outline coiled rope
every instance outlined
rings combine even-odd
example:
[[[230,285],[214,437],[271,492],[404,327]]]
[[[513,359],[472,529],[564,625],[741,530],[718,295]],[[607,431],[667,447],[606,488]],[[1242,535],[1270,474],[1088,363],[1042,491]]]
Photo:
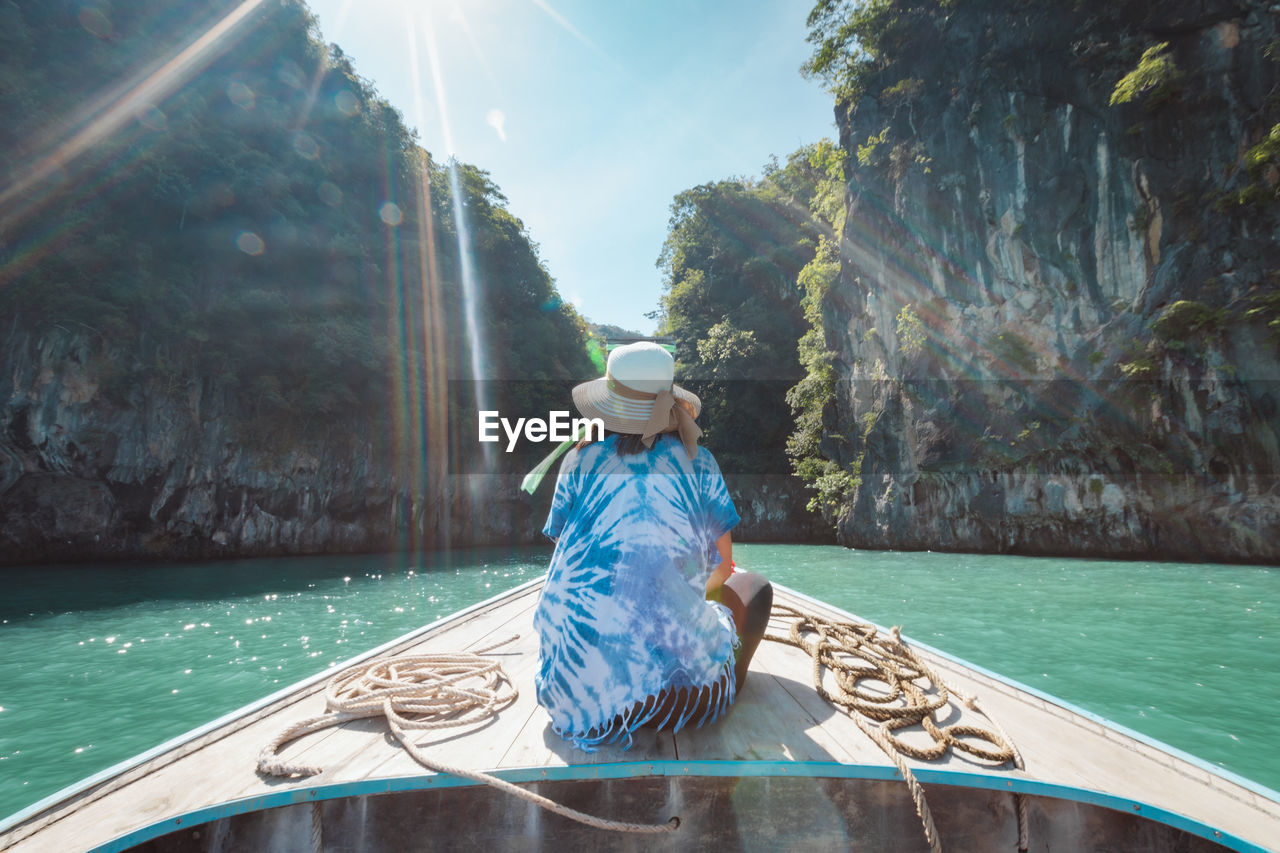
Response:
[[[396,739],[417,762],[435,772],[449,774],[484,784],[578,822],[601,829],[644,834],[670,833],[681,825],[678,816],[663,824],[628,823],[604,819],[581,812],[491,775],[432,759],[411,740],[407,732],[466,726],[486,721],[517,698],[518,693],[498,661],[484,654],[518,638],[514,636],[474,652],[421,655],[382,659],[348,669],[330,678],[325,687],[326,713],[291,725],[263,748],[258,757],[258,772],[278,776],[309,776],[323,772],[321,767],[285,762],[279,755],[280,747],[298,737],[355,719],[384,715]]]
[[[903,755],[922,760],[937,760],[953,749],[996,763],[1013,761],[1020,770],[1024,766],[1019,752],[994,718],[978,705],[976,698],[955,692],[965,706],[979,713],[992,723],[996,731],[972,725],[938,725],[934,714],[949,705],[952,690],[902,641],[897,627],[886,637],[870,624],[832,620],[782,604],[774,604],[771,617],[794,620],[786,637],[767,633],[764,639],[800,648],[811,658],[814,688],[824,699],[846,710],[865,734],[892,760],[908,786],[930,848],[939,853],[942,846],[921,785],[907,765]],[[892,733],[919,724],[934,742],[922,747],[907,743]],[[1015,794],[1019,827],[1019,851],[1028,850],[1027,812],[1021,794]],[[828,689],[823,676],[824,668],[832,674],[835,690]],[[862,686],[864,680],[885,686],[875,690]]]
[[[941,844],[923,789],[902,756],[926,760],[942,758],[951,748],[996,763],[1012,761],[1019,770],[1024,767],[1021,755],[999,723],[973,697],[951,689],[902,641],[897,627],[886,637],[870,624],[832,620],[785,605],[774,604],[771,617],[793,619],[788,636],[766,634],[764,639],[800,648],[811,658],[814,688],[826,700],[848,711],[860,729],[892,760],[908,786],[931,850],[941,853]],[[447,653],[382,659],[350,668],[330,678],[325,687],[326,713],[291,725],[265,746],[258,756],[258,771],[275,776],[309,776],[323,772],[321,767],[285,762],[278,754],[283,745],[307,734],[355,719],[384,716],[397,740],[415,760],[426,768],[488,785],[575,821],[601,829],[646,834],[669,833],[681,825],[678,816],[663,824],[627,823],[600,818],[573,809],[491,775],[432,759],[413,743],[407,732],[472,725],[489,719],[517,698],[518,693],[498,661],[484,655],[518,638],[514,636],[471,653]],[[996,731],[972,725],[938,725],[933,714],[948,706],[953,692],[966,707],[984,716]],[[934,742],[921,748],[906,742],[892,732],[918,723]],[[1028,850],[1028,816],[1022,796],[1015,793],[1019,827],[1019,851]],[[824,669],[832,674],[836,689],[831,692],[824,683]],[[865,689],[862,681],[876,681],[889,689]]]

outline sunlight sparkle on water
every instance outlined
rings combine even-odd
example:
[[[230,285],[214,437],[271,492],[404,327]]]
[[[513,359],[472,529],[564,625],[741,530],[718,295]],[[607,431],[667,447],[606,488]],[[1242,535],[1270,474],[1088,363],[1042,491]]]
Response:
[[[376,557],[249,561],[231,566],[180,566],[185,583],[203,584],[202,576],[216,576],[218,588],[199,601],[148,593],[135,573],[95,568],[15,575],[14,589],[43,583],[49,601],[60,601],[84,572],[99,599],[81,609],[22,605],[0,629],[0,683],[7,685],[0,727],[5,770],[0,775],[0,815],[10,813],[92,772],[126,759],[301,678],[342,665],[347,658],[544,572],[549,550],[530,550],[525,557],[495,560],[491,554],[443,557],[429,569],[418,563],[412,584],[406,563]],[[1235,567],[1122,564],[1067,560],[1068,567],[1018,558],[875,554],[831,547],[742,545],[740,563],[880,624],[902,624],[905,635],[946,637],[945,651],[1043,688],[1119,722],[1275,787],[1278,781],[1272,743],[1280,741],[1280,723],[1235,709],[1242,696],[1252,708],[1280,699],[1264,679],[1241,678],[1241,672],[1263,671],[1280,656],[1279,633],[1280,572]],[[228,637],[225,625],[201,632],[192,628],[260,606],[269,589],[281,599],[255,636]],[[1217,582],[1204,614],[1165,603],[1198,599],[1209,571]],[[38,663],[43,678],[27,687],[14,670],[18,660]],[[932,582],[955,576],[945,600],[924,593]],[[1128,583],[1143,587],[1146,609],[1132,608]],[[142,638],[156,639],[177,624],[185,631],[141,649]],[[92,648],[120,651],[130,635],[133,655],[92,654]],[[85,655],[64,654],[76,634],[84,638]],[[1223,634],[1228,615],[1248,623],[1236,634]],[[87,750],[73,762],[64,761],[69,743]],[[1126,660],[1124,667],[1096,667],[1098,661]],[[51,682],[63,685],[55,700],[48,696]],[[231,656],[224,653],[227,642],[241,644]],[[111,600],[113,583],[126,592]],[[174,672],[184,675],[180,689],[173,682]],[[1111,615],[1119,600],[1124,619]]]

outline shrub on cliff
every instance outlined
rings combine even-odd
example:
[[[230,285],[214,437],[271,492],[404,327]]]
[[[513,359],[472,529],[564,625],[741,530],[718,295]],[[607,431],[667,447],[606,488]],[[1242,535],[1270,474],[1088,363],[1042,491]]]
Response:
[[[1186,347],[1188,343],[1197,343],[1207,337],[1217,333],[1222,327],[1228,316],[1226,309],[1216,309],[1193,300],[1179,300],[1166,307],[1152,324],[1152,330],[1167,347],[1175,349]]]
[[[1183,74],[1178,68],[1172,56],[1167,53],[1169,42],[1161,42],[1145,49],[1136,67],[1124,75],[1117,83],[1108,102],[1113,106],[1130,102],[1141,96],[1149,108],[1176,96],[1180,89]]]

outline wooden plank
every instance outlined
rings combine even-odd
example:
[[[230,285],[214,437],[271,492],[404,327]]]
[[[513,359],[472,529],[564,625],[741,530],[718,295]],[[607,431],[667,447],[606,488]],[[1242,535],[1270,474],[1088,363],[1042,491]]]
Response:
[[[294,704],[281,703],[237,727],[230,735],[214,733],[200,740],[175,760],[166,756],[130,771],[112,781],[105,792],[92,791],[68,801],[62,807],[52,809],[38,821],[20,826],[0,838],[0,850],[37,832],[40,838],[68,839],[65,843],[37,842],[37,848],[70,850],[95,845],[137,826],[173,813],[187,803],[219,802],[231,791],[225,783],[236,775],[227,768],[235,768],[243,756],[245,743],[256,744],[253,755],[288,723],[305,718],[311,714],[305,701]],[[95,838],[94,842],[81,845],[75,842],[83,837]],[[77,827],[86,827],[92,830],[87,837]],[[120,801],[129,803],[128,807],[120,807]],[[318,687],[308,692],[313,697]],[[246,772],[253,773],[252,764]]]
[[[788,682],[802,695],[804,690],[818,699],[812,688],[793,681],[791,673],[802,667],[806,659],[796,654],[800,667],[793,666],[791,650],[771,644],[763,644],[757,652],[743,688],[726,717],[715,724],[698,729],[684,729],[675,737],[681,760],[750,760],[853,761],[853,756],[824,726],[824,721],[839,712],[820,700],[806,707],[787,687]]]
[[[1253,840],[1280,838],[1280,804],[1268,801],[1221,777],[1056,704],[997,683],[954,662],[934,658],[940,674],[952,684],[974,692],[1004,726],[1025,757],[1028,774],[1038,780],[1106,792],[1138,802],[1158,806]]]
[[[1270,824],[1273,838],[1280,837],[1280,812],[1273,803],[1270,809],[1259,808],[1258,799],[1238,796],[1234,790],[1222,790],[1197,777],[1206,772],[1185,764],[1186,772],[1176,771],[1167,765],[1170,757],[1129,738],[1121,742],[1095,732],[1096,725],[1082,717],[1068,718],[1044,708],[1021,706],[1012,698],[995,692],[982,700],[1003,723],[1023,754],[1029,775],[1039,780],[1105,792],[1165,808],[1247,836],[1249,828]],[[964,680],[956,673],[954,681]]]
[[[259,778],[255,772],[257,755],[263,745],[292,723],[323,712],[322,684],[318,683],[190,743],[177,748],[73,798],[0,837],[0,849],[6,849],[37,833],[40,838],[37,847],[60,850],[91,846],[158,819],[249,794],[278,790],[283,786],[305,787],[306,780],[290,781]],[[531,612],[541,591],[536,585],[497,600],[461,619],[393,645],[388,654],[400,653],[409,648],[444,649],[473,646],[508,626],[523,611]],[[326,737],[317,732],[312,746],[320,748]]]
[[[569,763],[552,749],[553,742],[562,740],[551,730],[550,719],[544,708],[540,707],[535,708],[516,733],[501,759],[501,766],[506,767],[545,767],[564,766]]]
[[[474,649],[514,631],[522,637],[498,655],[521,694],[493,723],[457,736],[420,735],[432,753],[452,763],[480,769],[655,761],[834,761],[884,766],[890,762],[846,714],[825,702],[812,688],[809,658],[800,650],[766,641],[757,652],[747,684],[730,714],[713,726],[672,734],[643,728],[627,752],[611,746],[590,754],[574,748],[551,731],[548,716],[533,696],[538,644],[531,625],[540,589],[532,587],[390,647],[387,653],[408,654]],[[11,844],[15,850],[85,849],[150,822],[234,798],[335,782],[425,773],[392,739],[382,720],[355,721],[309,737],[285,750],[284,756],[326,766],[325,774],[305,780],[262,779],[253,771],[259,749],[291,722],[322,712],[320,685],[312,685],[276,702],[76,798],[0,839],[0,850]],[[909,761],[913,766],[1038,780],[1110,792],[1189,816],[1264,845],[1280,837],[1280,805],[1048,700],[921,649],[929,664],[953,687],[976,693],[1018,744],[1029,766],[1026,775],[956,755],[936,762]],[[837,619],[848,616],[778,590],[778,600]],[[786,632],[786,621],[775,620],[771,632]],[[956,708],[952,714],[966,721],[975,714]]]
[[[288,761],[322,767],[325,771],[317,776],[296,780],[293,784],[300,787],[366,778],[380,765],[404,753],[382,718],[345,723],[305,737],[283,749],[281,755]],[[466,651],[485,646],[514,634],[520,635],[515,642],[492,651],[497,660],[524,659],[535,646],[527,622],[537,597],[527,595],[509,602],[507,607],[478,614],[457,624],[455,630],[426,637],[396,650],[401,657]],[[280,781],[259,779],[254,773],[236,793],[236,797],[250,796],[279,788]],[[325,708],[319,702],[314,715],[319,715]],[[419,772],[427,772],[414,762]]]
[[[1280,806],[1207,771],[1070,710],[915,646],[916,650],[950,687],[975,695],[1007,731],[1027,761],[1027,773],[1019,773],[958,752],[937,763],[908,759],[908,765],[918,768],[930,767],[996,776],[1028,776],[1042,781],[1110,793],[1167,809],[1255,840],[1280,837]],[[849,618],[821,605],[793,598],[784,592],[777,600],[834,619]],[[961,709],[956,715],[963,721],[990,728],[992,724],[979,714]],[[833,716],[830,723],[833,732],[850,727]],[[888,762],[872,744],[874,752],[868,763]],[[854,726],[855,736],[870,743]],[[809,696],[817,695],[806,685]]]
[[[277,716],[259,720],[230,737],[219,739],[176,762],[164,765],[112,790],[109,794],[86,802],[29,837],[13,833],[18,842],[14,849],[53,850],[87,849],[136,828],[197,807],[226,800],[231,789],[225,783],[240,776],[235,767],[244,759],[244,743],[256,744],[258,749],[279,731],[282,722]],[[293,715],[305,717],[305,713],[294,711]],[[253,774],[252,765],[244,773]]]
[[[813,686],[811,660],[805,652],[794,647],[766,640],[762,642],[753,661],[753,666],[758,662],[775,677],[793,702],[797,704],[807,716],[818,722],[818,731],[809,735],[827,748],[838,760],[852,764],[887,765],[892,762],[858,727],[852,718],[844,711],[823,699]],[[786,637],[791,621],[771,620],[769,634]]]

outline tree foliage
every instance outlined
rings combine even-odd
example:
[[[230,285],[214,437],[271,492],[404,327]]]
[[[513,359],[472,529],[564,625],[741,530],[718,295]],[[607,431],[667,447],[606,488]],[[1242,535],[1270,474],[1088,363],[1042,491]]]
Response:
[[[1182,75],[1172,56],[1168,54],[1169,42],[1160,42],[1145,49],[1136,67],[1119,79],[1108,101],[1113,106],[1130,102],[1141,96],[1146,97],[1149,106],[1168,99],[1176,93]]]
[[[840,267],[838,253],[833,242],[823,239],[810,263],[801,271],[798,281],[803,293],[802,306],[808,327],[799,339],[798,351],[804,374],[787,393],[786,399],[795,417],[794,428],[786,443],[786,450],[796,474],[816,489],[817,495],[811,500],[809,508],[820,512],[828,519],[833,518],[850,492],[858,483],[858,470],[846,471],[822,453],[822,447],[835,398],[835,353],[827,346],[822,315],[824,302],[839,275]]]
[[[202,387],[230,396],[249,438],[379,419],[406,383],[428,375],[431,359],[445,359],[452,379],[472,376],[462,281],[463,252],[469,253],[477,282],[476,326],[486,335],[485,379],[566,380],[590,374],[583,320],[562,301],[524,228],[486,172],[468,164],[435,162],[418,144],[414,134],[337,47],[321,43],[313,16],[299,0],[270,0],[221,42],[214,58],[166,96],[144,107],[62,170],[0,207],[0,315],[33,332],[58,324],[98,336],[117,404],[140,405],[139,390],[159,378],[168,389]],[[0,114],[0,173],[17,177],[75,132],[131,83],[143,79],[238,5],[228,0],[193,4],[172,0],[82,4],[59,0],[0,1]],[[471,242],[460,248],[454,209],[464,210]]]
[[[921,25],[945,16],[955,0],[817,0],[807,19],[809,30],[808,41],[814,45],[814,52],[802,67],[802,73],[823,80],[839,101],[855,101],[864,94],[871,77],[886,68],[908,47],[914,52],[926,50],[928,30]],[[924,81],[913,78],[898,82],[895,94],[900,97],[909,97],[920,91]]]
[[[792,425],[785,392],[805,374],[795,347],[806,327],[797,277],[812,260],[818,244],[839,225],[843,214],[842,156],[832,143],[825,141],[795,151],[784,163],[770,162],[759,179],[728,180],[692,188],[675,197],[667,236],[659,262],[665,278],[661,330],[677,340],[678,378],[703,398],[707,443],[727,470],[750,472],[783,471],[787,468],[785,447]]]

